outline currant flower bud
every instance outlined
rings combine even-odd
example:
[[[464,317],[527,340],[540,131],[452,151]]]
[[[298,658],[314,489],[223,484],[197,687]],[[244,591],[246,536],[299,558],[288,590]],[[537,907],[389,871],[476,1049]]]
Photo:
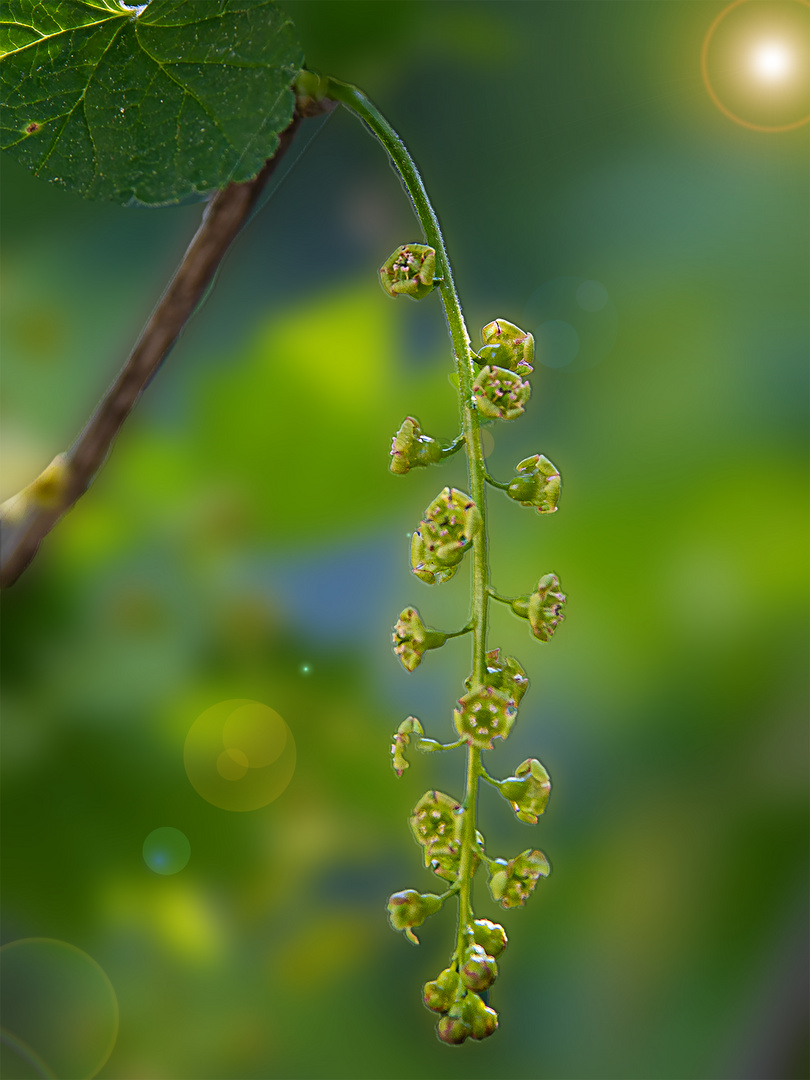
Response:
[[[471,546],[473,538],[481,526],[481,516],[477,506],[468,495],[456,489],[445,487],[426,509],[424,518],[413,535],[411,549],[411,567],[415,575],[428,584],[439,583],[450,579],[454,574],[465,553]]]
[[[401,777],[404,770],[408,768],[409,764],[404,755],[412,734],[423,735],[423,729],[418,719],[414,717],[408,717],[399,726],[394,736],[391,748],[392,764],[397,776]]]
[[[401,246],[394,251],[380,269],[380,278],[383,289],[389,296],[405,295],[419,300],[434,289],[436,250],[424,244],[412,243]]]
[[[415,944],[419,944],[418,940],[413,932],[412,928],[421,925],[427,917],[440,909],[444,900],[436,894],[421,894],[411,888],[391,895],[386,906],[392,928],[398,931],[404,931],[409,940]]]
[[[477,1040],[485,1038],[494,1033],[498,1026],[498,1015],[496,1011],[486,1005],[480,996],[474,993],[467,996],[471,999],[468,1020],[470,1027],[470,1037]]]
[[[502,367],[486,365],[476,375],[472,388],[477,410],[482,416],[493,419],[514,420],[522,414],[531,392],[530,384],[514,372]]]
[[[487,989],[497,978],[498,968],[494,957],[488,955],[480,945],[473,944],[468,951],[465,960],[460,969],[461,978],[465,986],[470,990],[479,991]]]
[[[490,686],[484,686],[471,691],[459,699],[458,707],[454,712],[454,722],[459,735],[471,745],[486,749],[492,749],[492,740],[497,737],[507,738],[517,714],[517,706],[514,698]]]
[[[528,619],[532,633],[536,638],[544,642],[548,642],[564,617],[563,608],[567,598],[560,590],[559,580],[555,574],[548,574],[541,578],[534,593],[516,599],[511,602],[512,610],[521,617]]]
[[[434,1012],[447,1013],[454,1003],[460,980],[459,972],[452,968],[446,968],[435,979],[426,983],[423,988],[423,1000],[425,1005]]]
[[[523,375],[532,371],[535,344],[533,335],[502,319],[496,319],[482,329],[482,338],[485,347],[480,351],[479,356],[484,363],[497,365]]]
[[[457,1045],[463,1043],[472,1033],[472,1027],[468,1019],[469,1007],[465,1004],[465,1000],[454,1004],[446,1015],[439,1020],[437,1027],[437,1032],[439,1039],[448,1044]]]
[[[544,813],[550,795],[551,785],[549,774],[541,763],[533,758],[525,761],[518,766],[513,777],[508,778],[499,784],[499,791],[511,804],[518,819],[529,824],[536,824],[539,816]]]
[[[504,927],[487,919],[478,919],[473,922],[472,926],[475,943],[483,948],[486,953],[495,958],[501,955],[505,948],[508,941]]]
[[[499,658],[499,647],[486,654],[487,664],[487,671],[486,680],[488,685],[514,699],[518,706],[528,687],[529,681],[523,668],[515,658],[509,657]],[[473,680],[471,675],[465,681],[465,687],[470,691]]]
[[[537,850],[527,850],[504,864],[502,860],[498,860],[498,868],[489,880],[489,889],[492,896],[505,909],[524,905],[527,898],[533,891],[540,877],[549,875],[550,866],[544,854]]]
[[[461,805],[448,794],[433,790],[425,793],[416,804],[409,820],[412,832],[417,843],[426,848],[425,859],[438,854],[455,855],[460,849]]]
[[[390,472],[400,475],[408,473],[411,468],[422,467],[437,463],[443,457],[443,448],[438,441],[422,432],[417,419],[410,417],[406,417],[393,439],[391,452]]]
[[[534,455],[518,463],[515,470],[519,475],[510,482],[507,491],[508,496],[527,507],[534,507],[540,514],[556,512],[561,490],[561,478],[555,466],[544,455]]]
[[[416,608],[408,607],[402,611],[394,628],[393,637],[394,651],[407,671],[411,672],[420,664],[425,651],[441,647],[447,639],[447,635],[424,625]]]

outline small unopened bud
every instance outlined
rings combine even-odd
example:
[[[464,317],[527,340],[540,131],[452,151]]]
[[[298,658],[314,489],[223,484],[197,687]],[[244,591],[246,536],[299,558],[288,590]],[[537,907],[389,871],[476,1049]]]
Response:
[[[487,685],[471,691],[459,699],[458,706],[454,712],[454,722],[459,735],[467,740],[468,744],[485,749],[492,749],[492,740],[497,737],[506,738],[511,730],[517,713],[517,706],[514,698]]]
[[[487,365],[481,369],[474,380],[472,388],[476,407],[480,415],[491,419],[514,420],[522,414],[531,392],[530,384],[513,371],[500,367]]]
[[[554,465],[542,455],[534,455],[518,463],[516,470],[519,475],[508,484],[507,495],[527,507],[534,507],[540,514],[556,512],[561,489],[561,481],[559,473]]]
[[[496,319],[482,329],[482,338],[485,346],[478,355],[484,364],[493,364],[513,371],[520,375],[527,374],[533,370],[532,365],[534,357],[534,339],[531,334],[522,330],[513,324],[503,319]]]
[[[454,1003],[460,980],[459,972],[452,968],[447,968],[440,973],[436,979],[426,983],[423,988],[423,1000],[426,1006],[433,1011],[443,1013],[448,1012]]]
[[[479,919],[474,921],[472,925],[475,943],[482,947],[486,953],[495,958],[501,955],[507,944],[508,939],[504,927],[487,919]]]
[[[441,647],[447,639],[447,635],[424,625],[416,608],[410,607],[402,611],[394,628],[393,637],[394,651],[407,671],[411,672],[420,664],[425,651]]]
[[[464,1042],[471,1034],[471,1026],[464,1016],[464,1012],[457,1006],[453,1006],[450,1012],[439,1020],[437,1027],[438,1038],[447,1044],[458,1045]]]
[[[436,253],[433,248],[422,244],[413,243],[404,245],[395,250],[380,269],[380,278],[383,289],[390,296],[406,295],[414,299],[420,299],[433,290],[435,282],[435,269]]]
[[[555,574],[548,574],[541,578],[534,593],[516,599],[511,602],[512,610],[521,617],[528,619],[532,633],[536,638],[544,642],[549,640],[564,617],[563,608],[567,598],[561,591],[559,580]]]
[[[548,861],[542,852],[535,850],[527,850],[503,865],[503,860],[497,860],[498,868],[490,878],[489,887],[493,899],[499,902],[503,908],[507,908],[524,905],[527,898],[533,891],[540,877],[549,875],[550,869]]]
[[[416,419],[407,416],[392,441],[390,471],[399,475],[405,475],[411,468],[424,467],[439,462],[443,455],[443,448],[438,441],[422,432]]]
[[[409,767],[409,763],[405,757],[405,750],[411,740],[411,735],[423,735],[423,729],[418,719],[414,717],[408,717],[399,726],[394,736],[391,748],[392,765],[397,775],[401,777],[403,771]]]
[[[536,824],[539,815],[543,814],[549,798],[551,787],[550,777],[543,765],[536,759],[528,759],[516,768],[515,775],[499,783],[499,791],[512,805],[518,819],[530,824]]]
[[[421,925],[426,918],[440,909],[443,902],[442,898],[435,894],[421,894],[411,888],[392,895],[388,900],[387,907],[390,922],[392,927],[398,931],[404,931],[409,940],[415,944],[419,943],[411,928]]]
[[[470,1025],[470,1037],[477,1040],[483,1039],[494,1033],[498,1026],[498,1014],[491,1008],[487,1006],[477,994],[470,994],[469,996],[472,1000],[468,1017],[468,1021]]]
[[[470,990],[479,991],[487,989],[494,982],[497,977],[498,970],[496,961],[492,956],[487,954],[481,946],[476,944],[471,947],[463,964],[460,969],[460,974],[465,986]]]

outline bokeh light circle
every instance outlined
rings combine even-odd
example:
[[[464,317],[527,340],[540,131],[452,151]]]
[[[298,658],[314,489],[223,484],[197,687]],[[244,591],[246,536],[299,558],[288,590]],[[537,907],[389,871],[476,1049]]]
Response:
[[[281,795],[292,779],[296,763],[296,749],[293,735],[283,718],[268,706],[246,699],[230,699],[208,708],[197,718],[187,734],[184,749],[184,763],[190,783],[200,795],[214,806],[231,811],[255,810],[267,805]]]
[[[524,310],[523,325],[532,330],[536,341],[535,357],[537,362],[547,367],[569,371],[579,371],[594,367],[604,359],[614,347],[618,331],[618,314],[605,286],[599,281],[574,277],[560,277],[545,283],[532,294]]]
[[[8,943],[0,949],[2,976],[0,983],[0,1011],[2,1015],[0,1076],[22,1080],[31,1077],[57,1078],[61,1080],[89,1080],[99,1072],[110,1056],[118,1036],[119,1012],[117,998],[111,982],[99,964],[86,953],[67,942],[44,938],[29,938]]]
[[[767,103],[779,103],[772,93],[766,95],[765,87],[772,89],[780,83],[789,106],[794,103],[803,110],[808,99],[807,72],[810,68],[810,51],[806,42],[810,39],[810,0],[770,0],[764,6],[760,0],[733,0],[711,23],[703,41],[700,62],[703,81],[711,100],[724,115],[739,125],[758,132],[775,133],[791,131],[810,123],[810,112],[784,123],[762,123],[741,115],[738,107],[733,108],[718,93],[709,67],[716,67],[727,77],[732,73],[734,80],[730,87],[740,95],[742,86],[750,84],[752,75],[760,81],[758,96]],[[715,64],[711,57],[712,51],[718,51],[718,41],[724,32],[728,38],[725,55]],[[805,73],[803,85],[800,81],[790,98],[789,77],[794,69]],[[742,12],[755,14],[748,25],[733,26]],[[790,11],[801,13],[800,19],[784,16]]]
[[[170,827],[161,827],[152,831],[144,841],[142,851],[145,863],[153,872],[164,875],[171,875],[185,868],[190,859],[191,849],[188,839],[180,830]]]

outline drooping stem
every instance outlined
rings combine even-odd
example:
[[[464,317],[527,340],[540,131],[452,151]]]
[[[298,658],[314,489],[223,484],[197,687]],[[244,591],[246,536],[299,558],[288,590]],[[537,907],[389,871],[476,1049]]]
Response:
[[[340,102],[362,119],[383,146],[397,169],[408,192],[428,243],[436,252],[436,277],[453,346],[458,379],[462,428],[467,454],[471,497],[481,513],[481,526],[472,542],[472,609],[471,622],[474,634],[472,689],[485,686],[488,610],[490,592],[487,544],[486,474],[480,435],[478,414],[474,406],[472,387],[474,377],[473,350],[463,315],[439,222],[417,168],[402,140],[378,109],[354,86],[329,78],[325,95]],[[472,920],[471,875],[475,846],[477,789],[481,766],[481,750],[470,744],[468,748],[459,876],[459,920],[456,960],[462,956],[466,928]]]

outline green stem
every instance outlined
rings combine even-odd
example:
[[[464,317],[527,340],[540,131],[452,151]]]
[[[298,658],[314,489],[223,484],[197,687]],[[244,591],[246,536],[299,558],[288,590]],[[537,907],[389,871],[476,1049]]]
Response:
[[[506,605],[511,605],[516,600],[521,598],[515,597],[511,598],[502,596],[496,592],[493,588],[489,587],[489,595],[493,600]]]
[[[485,480],[492,486],[497,488],[501,490],[509,490],[509,483],[502,483],[494,479],[489,473],[485,473]]]
[[[442,460],[453,455],[466,445],[466,440],[463,433],[458,436],[447,446],[442,448]]]
[[[340,102],[362,119],[382,144],[398,171],[408,192],[428,243],[436,252],[436,277],[452,342],[458,378],[462,430],[467,453],[471,496],[481,513],[481,526],[473,539],[472,552],[472,611],[471,624],[474,632],[472,690],[485,686],[489,589],[485,467],[480,435],[478,414],[474,406],[472,388],[475,372],[472,346],[464,319],[440,225],[416,165],[400,137],[380,112],[358,88],[329,77],[325,96]],[[474,854],[478,781],[481,768],[481,749],[470,745],[468,749],[459,879],[459,918],[456,957],[460,961],[467,928],[472,920],[472,863]]]

